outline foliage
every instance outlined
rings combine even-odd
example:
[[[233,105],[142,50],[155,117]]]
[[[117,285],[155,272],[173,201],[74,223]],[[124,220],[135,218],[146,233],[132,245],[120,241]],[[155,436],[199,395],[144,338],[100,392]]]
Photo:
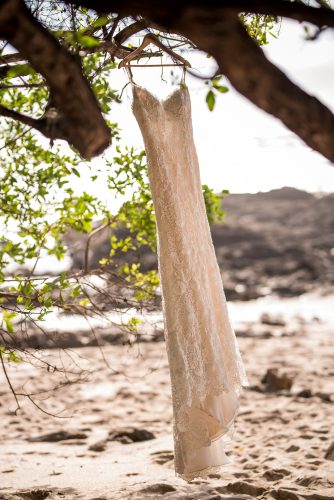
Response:
[[[268,36],[269,35],[277,39],[278,31],[277,26],[279,26],[275,17],[267,15],[255,14],[244,13],[239,16],[242,22],[245,26],[248,33],[255,42],[260,46],[266,45],[269,43]],[[275,29],[277,30],[275,34]]]
[[[254,14],[249,14],[245,13],[239,15],[240,19],[246,28],[248,33],[255,42],[260,46],[269,44],[268,35],[272,37],[277,38],[280,26],[277,19],[273,16]],[[223,94],[227,93],[229,89],[226,85],[221,84],[222,75],[217,75],[210,80],[206,80],[204,83],[210,87],[206,95],[206,103],[210,111],[213,111],[216,103],[216,99],[219,93]]]
[[[139,307],[153,298],[159,282],[156,271],[142,272],[139,262],[115,267],[115,258],[121,253],[136,252],[144,245],[156,250],[155,215],[147,175],[145,152],[122,146],[117,125],[111,121],[113,105],[121,101],[120,93],[110,86],[111,72],[118,66],[103,47],[114,26],[116,15],[97,15],[84,8],[75,10],[59,2],[32,0],[29,4],[34,13],[68,50],[80,56],[84,72],[98,100],[109,125],[112,129],[116,148],[112,158],[106,154],[101,160],[100,170],[106,173],[111,194],[123,200],[120,208],[112,213],[99,198],[86,191],[78,192],[75,188],[75,179],[88,174],[92,187],[99,179],[98,174],[89,163],[83,162],[74,149],[57,145],[51,148],[45,139],[27,125],[1,117],[0,150],[0,222],[1,226],[0,251],[0,305],[1,311],[0,336],[0,359],[17,362],[19,357],[11,345],[14,334],[22,329],[22,324],[27,321],[39,325],[52,310],[73,311],[87,316],[100,315],[102,311],[92,299],[91,291],[93,287],[87,278],[93,273],[103,279],[102,290],[94,289],[94,293],[106,293],[106,286],[117,286],[131,291],[131,307]],[[124,227],[128,232],[125,237],[117,237],[113,231],[110,242],[110,254],[100,261],[100,269],[91,271],[86,264],[80,273],[71,271],[52,276],[40,276],[35,273],[38,261],[46,255],[62,261],[67,251],[63,236],[72,229],[86,236],[88,255],[89,243],[99,229],[106,227],[113,229]],[[44,80],[30,65],[21,61],[16,64],[10,64],[1,76],[0,97],[2,105],[30,116],[43,117],[48,104],[49,96]],[[244,15],[242,19],[252,37],[261,45],[267,43],[267,33],[273,34],[274,18]],[[209,222],[222,221],[224,213],[221,209],[222,198],[228,191],[216,194],[205,184],[203,192]],[[207,81],[209,88],[206,99],[209,109],[213,110],[218,95],[226,93],[229,89],[221,83],[221,75]],[[132,332],[136,332],[138,320],[131,317],[126,326]],[[177,47],[186,45],[186,41],[171,37]],[[2,54],[6,54],[6,45],[2,46]],[[23,268],[29,262],[29,269]],[[110,269],[117,269],[111,274]]]
[[[203,194],[208,220],[210,225],[214,223],[223,223],[226,212],[222,210],[222,201],[225,196],[229,194],[229,191],[225,189],[218,193],[214,193],[210,187],[204,184],[202,187]]]
[[[213,111],[216,101],[216,97],[217,93],[226,94],[229,90],[227,86],[221,84],[222,75],[217,75],[211,80],[206,80],[205,84],[210,86],[210,89],[206,95],[206,102],[208,107],[210,111]]]

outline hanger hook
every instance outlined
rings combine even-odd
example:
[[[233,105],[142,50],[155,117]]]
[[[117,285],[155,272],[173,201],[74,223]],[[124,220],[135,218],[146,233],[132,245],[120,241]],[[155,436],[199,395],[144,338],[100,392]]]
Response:
[[[126,73],[128,78],[132,85],[136,84],[135,83],[133,79],[133,74],[131,69],[131,65],[129,64],[125,64],[123,67]]]
[[[182,74],[181,83],[182,85],[186,85],[186,66],[183,66],[182,70]]]
[[[191,67],[190,63],[186,60],[180,55],[176,53],[171,49],[163,44],[155,34],[149,32],[144,38],[140,46],[138,47],[129,54],[119,63],[118,68],[124,67],[132,61],[140,56],[144,50],[148,45],[153,44],[157,46],[158,48],[172,57],[172,59],[178,61],[182,65],[186,66]]]

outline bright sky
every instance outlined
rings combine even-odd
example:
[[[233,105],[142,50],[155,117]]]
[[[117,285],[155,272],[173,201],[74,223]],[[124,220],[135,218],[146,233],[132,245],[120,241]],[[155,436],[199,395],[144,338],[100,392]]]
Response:
[[[251,192],[264,191],[285,186],[290,186],[311,191],[334,192],[334,167],[319,154],[314,152],[276,119],[261,111],[231,88],[229,93],[220,95],[213,113],[208,110],[205,102],[206,88],[200,80],[187,76],[187,82],[192,100],[192,112],[195,140],[200,162],[202,183],[206,183],[217,190],[225,188],[233,192]],[[297,23],[284,20],[278,40],[273,39],[264,50],[269,58],[279,66],[297,83],[310,93],[316,96],[334,111],[334,33],[325,33],[316,41],[310,42],[306,41],[302,27]],[[118,121],[122,130],[121,134],[125,144],[142,147],[142,141],[138,126],[131,111],[131,90],[129,85],[124,92],[123,103],[114,107],[111,121]],[[171,85],[161,81],[161,69],[146,68],[133,70],[136,83],[144,86],[160,97],[166,96],[172,89]],[[199,55],[191,59],[192,66],[204,74],[211,74],[212,62],[204,56]],[[111,84],[115,89],[128,81],[123,70],[114,70]],[[166,68],[165,80],[170,79]]]

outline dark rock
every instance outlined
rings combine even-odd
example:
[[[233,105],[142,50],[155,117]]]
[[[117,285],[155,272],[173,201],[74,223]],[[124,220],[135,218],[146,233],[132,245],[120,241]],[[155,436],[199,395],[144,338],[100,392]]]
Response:
[[[102,452],[106,450],[107,445],[107,441],[105,440],[101,440],[89,446],[89,451],[100,452]]]
[[[260,320],[262,324],[273,326],[279,326],[283,327],[286,326],[286,322],[279,316],[272,316],[267,313],[263,313],[265,314],[262,314]]]
[[[303,390],[302,390],[295,395],[298,397],[307,398],[311,398],[313,395],[311,390],[309,389],[305,389]]]
[[[286,374],[280,374],[276,368],[271,368],[273,369],[268,369],[265,375],[260,381],[265,385],[266,392],[274,392],[284,390],[290,390],[293,383],[293,379]]]
[[[126,427],[124,428],[120,428],[110,431],[108,435],[108,441],[116,441],[120,442],[124,444],[129,444],[133,442],[139,442],[148,440],[155,439],[155,437],[153,433],[149,431],[144,429],[140,429],[133,427]]]
[[[39,436],[28,438],[29,443],[30,442],[57,442],[66,440],[77,439],[86,439],[87,435],[85,433],[79,432],[75,432],[67,431],[61,430],[63,431],[58,431],[51,433],[46,434]]]
[[[52,492],[50,490],[38,489],[32,490],[34,489],[27,489],[25,490],[21,490],[11,494],[2,496],[3,495],[0,495],[0,499],[7,500],[5,499],[12,500],[43,500],[49,497]]]
[[[329,402],[333,402],[331,398],[331,395],[326,393],[317,392],[316,394],[315,392],[315,396],[319,397],[322,401]]]

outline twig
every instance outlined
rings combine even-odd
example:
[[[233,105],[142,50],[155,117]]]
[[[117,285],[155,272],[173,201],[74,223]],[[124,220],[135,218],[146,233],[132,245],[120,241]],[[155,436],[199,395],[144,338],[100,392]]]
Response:
[[[114,20],[112,27],[109,33],[106,35],[105,40],[108,41],[112,40],[114,33],[121,18],[122,17],[118,14]]]
[[[18,395],[15,390],[11,382],[7,372],[5,364],[3,358],[2,352],[0,352],[0,358],[3,371],[7,381],[9,387],[15,399],[17,406],[14,413],[17,414],[17,411],[21,409],[18,399]]]
[[[20,84],[12,84],[10,85],[0,84],[0,89],[4,89],[21,88],[28,88],[43,87],[47,87],[47,84],[45,83],[24,83]]]

